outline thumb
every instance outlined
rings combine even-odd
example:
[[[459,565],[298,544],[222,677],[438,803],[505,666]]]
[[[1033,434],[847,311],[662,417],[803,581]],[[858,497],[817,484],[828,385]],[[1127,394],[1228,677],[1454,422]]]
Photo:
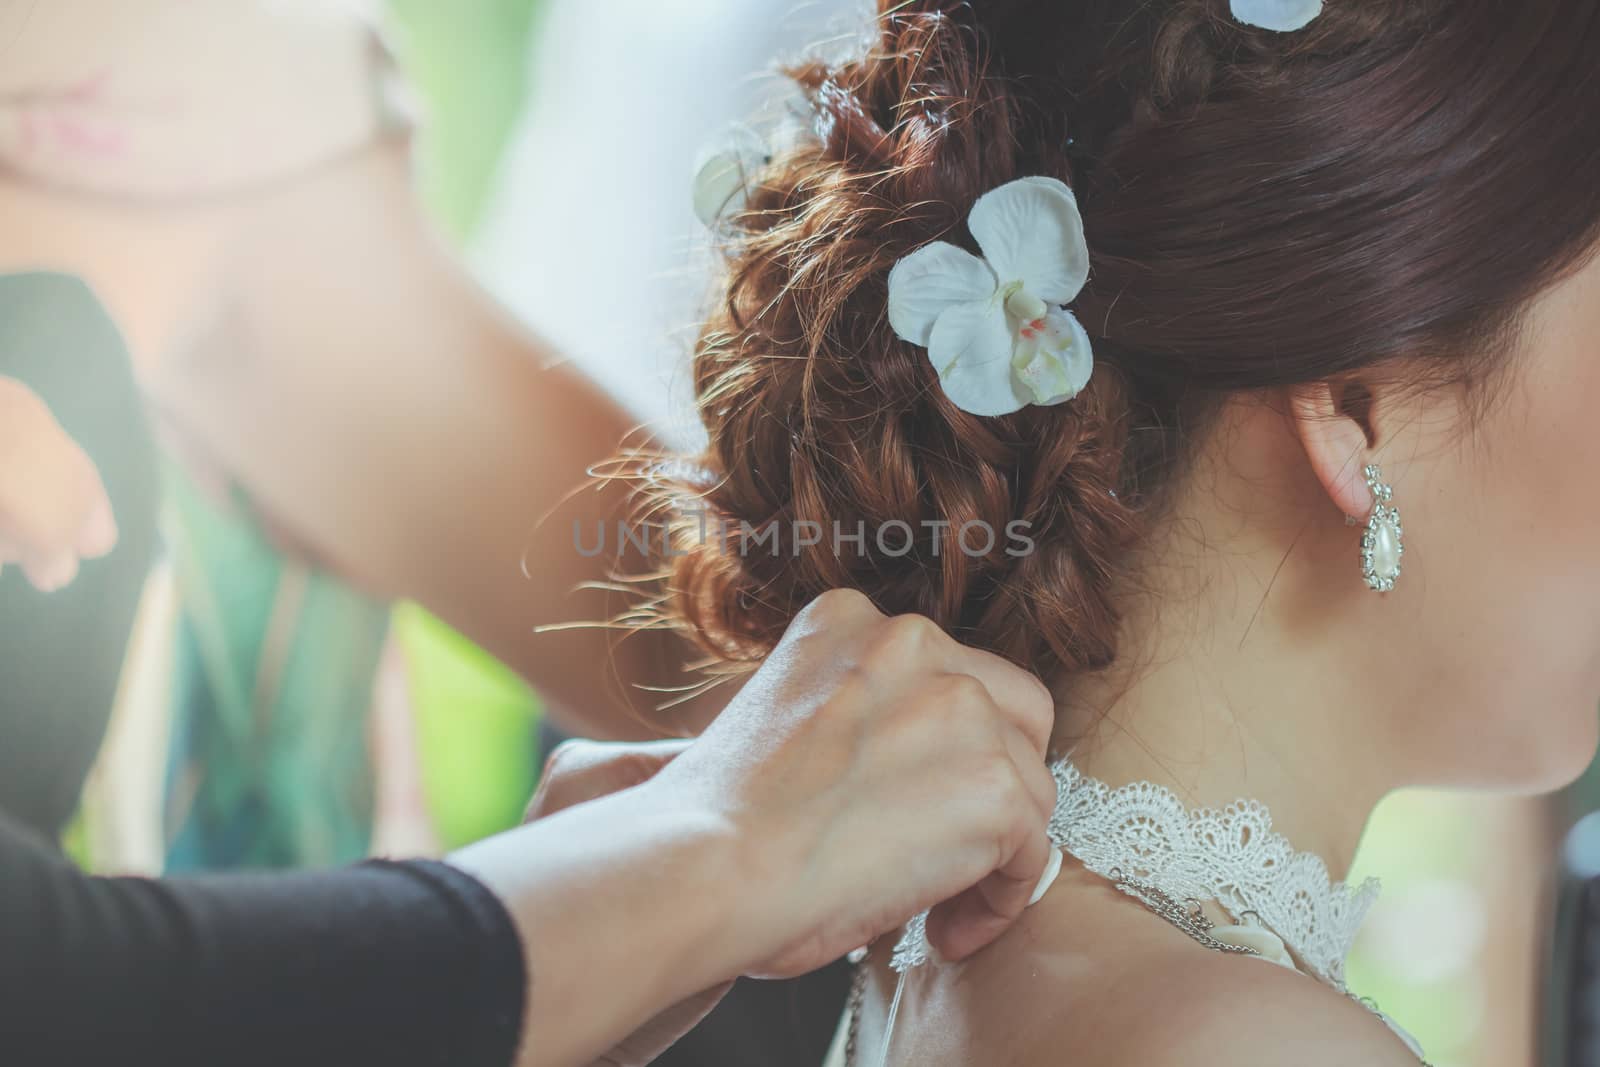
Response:
[[[598,742],[575,739],[561,743],[551,754],[546,763],[539,787],[525,815],[524,822],[530,822],[648,781],[692,743],[688,739],[679,739],[651,742]]]

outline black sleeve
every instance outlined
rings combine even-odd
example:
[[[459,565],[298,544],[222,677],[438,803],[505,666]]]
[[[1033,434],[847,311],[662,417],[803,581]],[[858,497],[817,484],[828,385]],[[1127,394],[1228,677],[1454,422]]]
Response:
[[[526,979],[521,945],[511,919],[491,892],[463,872],[437,862],[374,862],[326,873],[248,874],[169,880],[86,876],[0,815],[0,1063],[149,1064],[170,1067],[270,1064],[274,1067],[421,1067],[509,1067],[519,1040]]]

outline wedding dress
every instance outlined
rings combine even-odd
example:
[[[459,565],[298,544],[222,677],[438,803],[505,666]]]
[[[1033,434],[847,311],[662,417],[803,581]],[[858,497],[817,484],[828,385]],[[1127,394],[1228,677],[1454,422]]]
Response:
[[[1354,996],[1344,984],[1345,960],[1380,887],[1372,878],[1357,887],[1332,882],[1324,862],[1314,854],[1296,851],[1273,827],[1269,811],[1259,802],[1241,799],[1221,809],[1188,809],[1172,791],[1146,781],[1113,788],[1081,774],[1068,760],[1060,760],[1050,768],[1058,784],[1058,800],[1048,828],[1053,844],[1208,947],[1218,951],[1254,956],[1305,975],[1370,1008],[1427,1067],[1419,1043],[1367,1000]],[[876,1067],[883,1056],[880,1049],[856,1049],[852,1064],[848,1038],[864,985],[858,979],[824,1067]],[[928,961],[924,914],[909,922],[894,952],[892,967],[901,974]],[[1200,912],[1199,902],[1213,902],[1230,918],[1232,925],[1215,925]],[[891,1006],[884,1047],[892,1037],[896,1010]]]

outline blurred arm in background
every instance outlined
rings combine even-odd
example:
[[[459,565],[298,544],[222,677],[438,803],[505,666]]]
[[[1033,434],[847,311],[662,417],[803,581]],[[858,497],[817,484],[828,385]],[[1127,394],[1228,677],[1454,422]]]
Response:
[[[180,434],[245,488],[264,514],[302,549],[377,595],[417,599],[537,684],[578,732],[607,738],[650,733],[637,718],[660,698],[635,686],[681,684],[676,638],[645,634],[617,644],[610,631],[589,628],[535,636],[536,626],[607,617],[621,605],[614,597],[573,590],[608,576],[608,554],[587,557],[575,548],[575,521],[590,545],[599,525],[621,518],[625,501],[617,489],[585,488],[585,468],[612,455],[633,423],[620,407],[518,327],[466,275],[425,218],[414,191],[405,137],[384,135],[370,27],[335,5],[163,0],[133,8],[106,0],[69,0],[49,5],[2,0],[0,32],[26,60],[0,74],[1,268],[40,267],[74,272],[89,280],[128,335],[143,386]]]
[[[574,592],[581,583],[605,579],[609,559],[578,552],[573,523],[592,546],[597,526],[623,516],[621,490],[586,487],[585,468],[613,455],[632,424],[628,416],[571,366],[561,366],[484,295],[435,236],[416,202],[404,145],[382,144],[260,201],[235,234],[219,279],[219,299],[154,387],[160,402],[296,541],[333,569],[381,596],[416,599],[533,681],[559,707],[582,714],[577,725],[592,735],[620,736],[641,731],[627,716],[654,701],[620,683],[604,693],[595,683],[603,665],[614,661],[618,682],[672,683],[675,650],[663,634],[616,647],[608,630],[586,629],[535,635],[534,627],[604,617],[618,606],[611,598]],[[217,352],[237,357],[224,366],[206,359]]]

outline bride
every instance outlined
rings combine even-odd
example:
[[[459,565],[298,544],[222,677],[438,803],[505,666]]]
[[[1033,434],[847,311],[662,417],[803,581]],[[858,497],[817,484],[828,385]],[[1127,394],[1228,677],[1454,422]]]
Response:
[[[1596,750],[1600,668],[1600,439],[1592,406],[1600,392],[1600,90],[1600,9],[1590,0],[1150,0],[883,0],[872,39],[860,55],[798,67],[805,131],[762,161],[719,220],[727,285],[695,351],[695,382],[710,445],[696,463],[656,466],[650,492],[683,518],[659,608],[732,671],[759,661],[800,606],[828,587],[857,587],[888,612],[916,612],[1045,676],[1057,697],[1059,879],[1011,932],[979,953],[919,924],[867,950],[833,1059],[844,1064],[1413,1065],[1425,1056],[1397,1024],[1345,988],[1342,962],[1377,887],[1341,884],[1372,806],[1403,785],[1543,792],[1576,777]]]

